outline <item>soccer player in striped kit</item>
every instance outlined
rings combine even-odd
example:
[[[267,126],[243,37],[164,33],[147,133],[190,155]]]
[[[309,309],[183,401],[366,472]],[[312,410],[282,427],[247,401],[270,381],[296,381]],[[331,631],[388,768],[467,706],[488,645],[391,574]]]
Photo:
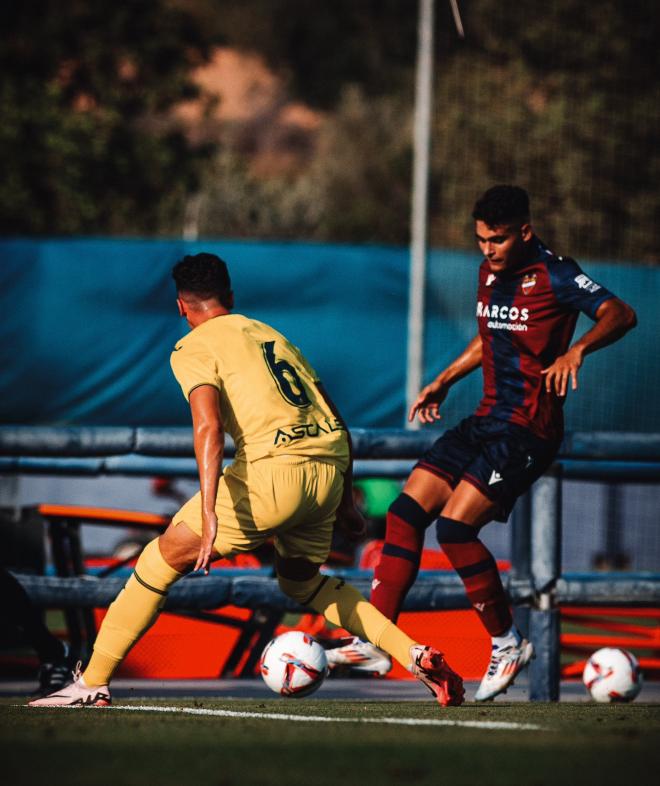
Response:
[[[484,380],[483,397],[475,413],[444,434],[417,462],[401,493],[388,510],[385,545],[375,571],[371,601],[383,614],[396,621],[406,594],[417,576],[426,528],[436,519],[437,536],[441,547],[464,582],[467,595],[492,640],[492,658],[474,699],[486,701],[505,691],[533,655],[533,647],[514,626],[510,608],[493,556],[479,539],[479,531],[487,522],[507,519],[516,501],[553,462],[563,437],[563,406],[569,385],[577,390],[578,372],[586,355],[619,339],[637,323],[633,309],[585,275],[574,260],[553,254],[532,231],[527,192],[516,186],[495,186],[487,191],[474,207],[476,239],[484,258],[480,268],[476,312],[479,332],[464,351],[421,392],[409,411],[409,419],[431,424],[441,417],[439,409],[451,386],[481,365]],[[580,310],[596,322],[587,333],[570,345]],[[367,656],[373,648],[354,641],[353,649],[363,647]],[[331,654],[332,659],[340,662],[344,654],[341,649]]]

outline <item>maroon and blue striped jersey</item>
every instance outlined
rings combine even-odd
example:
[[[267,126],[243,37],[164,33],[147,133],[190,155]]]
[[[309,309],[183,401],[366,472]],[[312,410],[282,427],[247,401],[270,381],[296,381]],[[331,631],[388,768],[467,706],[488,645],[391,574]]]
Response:
[[[563,433],[563,398],[545,391],[545,379],[541,372],[568,350],[580,310],[594,320],[599,306],[614,295],[588,277],[573,259],[556,256],[535,238],[535,252],[532,260],[514,269],[493,273],[485,259],[480,268],[477,310],[477,319],[483,347],[482,366],[484,385],[483,397],[475,414],[479,416],[490,416],[524,426],[543,439],[560,440]]]

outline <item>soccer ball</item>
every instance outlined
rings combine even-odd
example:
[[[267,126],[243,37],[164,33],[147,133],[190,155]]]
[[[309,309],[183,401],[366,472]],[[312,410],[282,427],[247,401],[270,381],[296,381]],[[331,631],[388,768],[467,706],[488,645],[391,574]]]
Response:
[[[313,637],[300,631],[290,631],[275,638],[268,643],[262,654],[260,662],[260,672],[266,684],[270,689],[284,697],[300,698],[311,694],[319,688],[328,672],[328,666],[325,650]]]
[[[627,650],[605,647],[593,653],[587,662],[583,674],[583,681],[589,693],[594,700],[601,703],[620,702],[630,702],[638,695],[642,686],[642,676],[639,664],[636,658]]]

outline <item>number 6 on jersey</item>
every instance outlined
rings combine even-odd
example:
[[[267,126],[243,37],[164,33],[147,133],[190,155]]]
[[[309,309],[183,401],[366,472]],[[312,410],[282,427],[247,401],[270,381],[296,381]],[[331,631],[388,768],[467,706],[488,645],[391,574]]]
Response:
[[[266,364],[277,385],[278,389],[285,400],[292,405],[301,408],[309,407],[311,402],[295,368],[285,359],[277,360],[274,351],[275,341],[269,341],[262,344],[263,353]]]

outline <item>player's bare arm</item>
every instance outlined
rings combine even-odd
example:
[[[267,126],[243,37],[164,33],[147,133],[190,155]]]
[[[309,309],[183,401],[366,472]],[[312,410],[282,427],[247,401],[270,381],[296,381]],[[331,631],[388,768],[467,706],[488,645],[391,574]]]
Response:
[[[191,391],[189,399],[192,416],[194,450],[198,466],[202,505],[202,536],[198,555],[194,570],[203,570],[208,575],[218,525],[215,507],[219,481],[222,471],[222,464],[224,449],[224,431],[220,414],[218,389],[210,385],[202,385]]]
[[[366,532],[366,521],[362,515],[355,506],[353,495],[353,452],[351,434],[337,407],[322,384],[318,381],[317,386],[321,395],[335,417],[341,424],[345,431],[347,436],[349,452],[349,464],[344,476],[344,482],[342,498],[336,512],[336,523],[351,540],[361,540]]]
[[[566,396],[570,379],[572,391],[578,388],[578,372],[586,355],[616,342],[637,324],[636,312],[623,301],[617,298],[611,298],[602,303],[596,313],[596,321],[594,326],[569,348],[565,354],[557,358],[553,364],[541,372],[545,377],[545,384],[547,392],[554,390],[559,397]]]
[[[482,339],[478,334],[460,355],[428,385],[422,390],[410,409],[407,420],[412,421],[416,413],[421,423],[432,423],[442,417],[439,410],[440,406],[446,397],[452,385],[476,369],[480,367],[482,360]]]

